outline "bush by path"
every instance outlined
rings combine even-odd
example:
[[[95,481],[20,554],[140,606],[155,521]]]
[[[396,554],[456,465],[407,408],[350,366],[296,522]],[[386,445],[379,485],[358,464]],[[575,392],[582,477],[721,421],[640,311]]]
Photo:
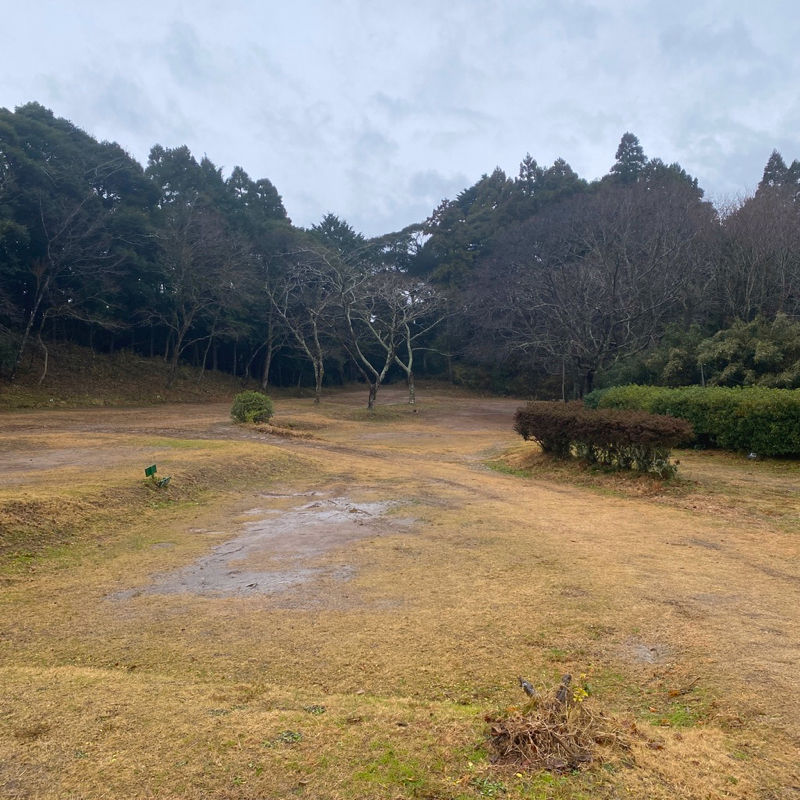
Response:
[[[676,471],[669,459],[672,447],[692,437],[691,426],[685,421],[668,416],[656,415],[642,411],[598,410],[590,408],[579,402],[568,403],[535,401],[516,411],[514,429],[527,440],[532,439],[538,442],[544,451],[562,459],[574,454],[590,463],[636,470],[643,473],[653,472],[663,477],[671,477]]]

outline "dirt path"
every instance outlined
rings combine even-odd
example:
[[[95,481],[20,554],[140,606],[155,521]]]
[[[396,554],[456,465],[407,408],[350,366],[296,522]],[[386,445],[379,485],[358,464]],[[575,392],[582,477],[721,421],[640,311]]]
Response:
[[[544,680],[561,671],[588,672],[618,705],[651,716],[695,719],[754,750],[723,770],[740,769],[737,785],[708,783],[708,796],[800,797],[791,747],[800,748],[800,554],[796,471],[777,476],[773,467],[687,453],[682,472],[702,484],[696,493],[681,500],[626,496],[489,470],[484,461],[519,442],[510,428],[515,401],[423,392],[416,413],[404,406],[402,391],[385,388],[377,420],[364,419],[360,394],[335,394],[319,410],[306,400],[280,402],[276,423],[313,434],[314,439],[285,439],[229,424],[226,405],[4,414],[0,419],[0,501],[73,483],[102,486],[156,458],[179,476],[196,443],[209,463],[223,454],[280,452],[316,466],[313,479],[286,478],[233,496],[224,507],[174,510],[134,548],[115,544],[114,557],[82,555],[80,563],[12,584],[3,611],[4,666],[119,665],[160,675],[227,676],[234,682],[257,681],[332,694],[478,702],[504,702],[520,670]],[[658,769],[663,785],[639,796],[668,797],[698,740],[688,729]],[[46,615],[35,612],[21,625],[20,608],[29,608],[36,588],[56,598]],[[784,504],[780,515],[771,515],[763,496]]]

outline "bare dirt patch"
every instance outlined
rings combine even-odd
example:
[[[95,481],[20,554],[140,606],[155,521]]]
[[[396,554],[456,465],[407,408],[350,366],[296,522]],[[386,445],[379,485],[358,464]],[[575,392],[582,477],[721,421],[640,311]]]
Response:
[[[242,530],[190,564],[175,571],[156,576],[149,586],[116,592],[112,599],[123,601],[142,594],[176,594],[185,593],[209,597],[224,597],[266,594],[276,595],[318,580],[348,581],[355,575],[351,564],[320,565],[321,557],[361,539],[396,531],[409,524],[410,520],[387,522],[385,516],[389,502],[356,503],[344,497],[318,498],[291,510],[252,509],[245,513],[259,519],[244,524]]]

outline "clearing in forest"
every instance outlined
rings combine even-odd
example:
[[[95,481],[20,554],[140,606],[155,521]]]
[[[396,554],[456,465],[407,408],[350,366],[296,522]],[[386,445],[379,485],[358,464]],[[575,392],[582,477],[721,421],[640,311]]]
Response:
[[[276,398],[275,425],[259,429],[230,423],[227,404],[6,412],[0,417],[0,521],[3,589],[0,616],[0,794],[5,797],[312,798],[800,798],[800,674],[800,535],[797,462],[753,462],[722,453],[681,453],[681,480],[672,485],[550,466],[510,429],[516,400],[478,398],[446,387],[422,386],[416,409],[404,404],[402,389],[384,387],[375,414],[362,409],[364,390],[334,393],[316,408],[308,399]],[[550,772],[499,755],[491,740],[493,726],[527,709],[518,675],[545,692],[568,672],[590,712],[628,735],[623,749],[610,749],[578,768],[554,761]],[[154,461],[172,483],[159,491],[143,481],[143,468]]]

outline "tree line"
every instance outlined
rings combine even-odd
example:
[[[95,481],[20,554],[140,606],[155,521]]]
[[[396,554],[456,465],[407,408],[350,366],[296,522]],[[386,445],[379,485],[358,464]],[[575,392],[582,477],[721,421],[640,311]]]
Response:
[[[797,200],[800,164],[787,165],[776,151],[770,158],[757,192],[724,208],[713,208],[694,179],[678,165],[647,158],[636,136],[625,133],[608,174],[595,182],[584,181],[561,159],[544,168],[527,154],[515,179],[498,169],[435,209],[428,220],[369,240],[333,213],[306,230],[292,224],[275,185],[235,167],[227,177],[207,156],[198,161],[187,148],[154,146],[144,167],[115,143],[101,142],[37,103],[0,111],[0,369],[4,380],[15,380],[27,354],[66,340],[107,352],[122,348],[164,360],[167,385],[183,360],[205,369],[224,370],[262,385],[313,385],[317,400],[324,385],[359,378],[366,382],[370,407],[385,380],[405,378],[413,403],[415,374],[443,376],[500,391],[524,391],[560,397],[580,395],[628,370],[652,382],[697,381],[748,382],[769,378],[790,386],[800,303],[800,243]],[[726,336],[741,342],[749,329],[754,345],[737,370],[724,361]]]

